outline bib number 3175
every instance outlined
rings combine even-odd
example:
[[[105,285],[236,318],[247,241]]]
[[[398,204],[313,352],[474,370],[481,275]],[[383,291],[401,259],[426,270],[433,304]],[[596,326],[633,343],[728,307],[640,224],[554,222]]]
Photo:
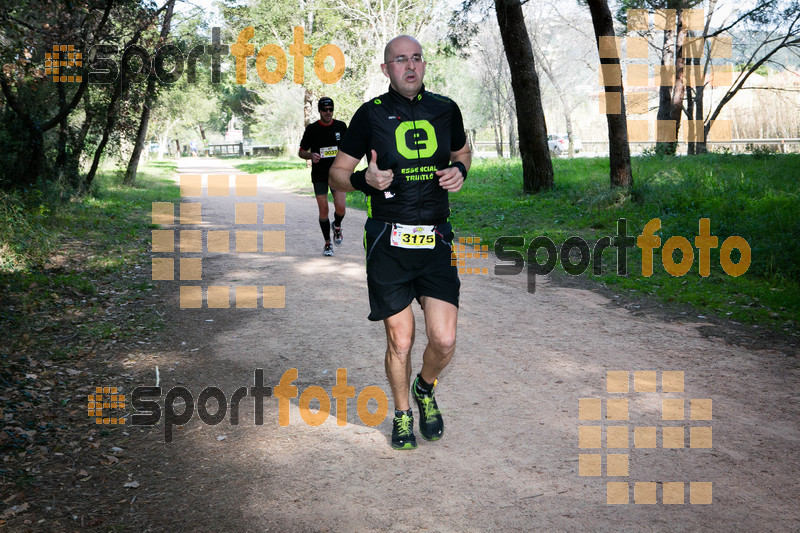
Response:
[[[391,238],[391,245],[397,247],[412,249],[433,249],[436,243],[434,231],[435,227],[431,225],[423,226],[415,226],[398,224],[394,224],[392,229]]]

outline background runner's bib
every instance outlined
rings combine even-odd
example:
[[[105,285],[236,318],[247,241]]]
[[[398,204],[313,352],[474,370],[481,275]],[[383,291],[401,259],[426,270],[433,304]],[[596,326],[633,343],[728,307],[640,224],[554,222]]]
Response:
[[[328,158],[335,157],[338,152],[338,146],[332,146],[330,147],[324,147],[320,148],[320,154],[321,158]]]
[[[430,225],[421,226],[419,225],[413,225],[393,224],[390,242],[392,246],[403,248],[416,249],[433,249],[436,243],[434,230],[436,226]]]

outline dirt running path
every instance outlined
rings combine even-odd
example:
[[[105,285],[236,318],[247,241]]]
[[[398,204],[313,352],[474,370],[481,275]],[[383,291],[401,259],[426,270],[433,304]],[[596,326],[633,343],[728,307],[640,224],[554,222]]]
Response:
[[[302,422],[295,398],[291,401],[289,427],[279,427],[277,399],[265,399],[263,426],[253,425],[253,399],[242,400],[239,426],[202,424],[197,417],[174,433],[173,443],[164,444],[164,424],[141,430],[133,476],[140,484],[136,502],[131,505],[132,523],[143,530],[240,531],[320,531],[653,530],[798,530],[800,526],[800,447],[797,354],[777,349],[751,350],[697,333],[702,321],[681,323],[633,314],[591,291],[553,287],[540,278],[535,295],[526,292],[524,276],[464,275],[456,357],[440,380],[438,396],[447,426],[444,439],[409,452],[392,451],[389,446],[390,418],[374,429],[359,421],[354,398],[348,401],[347,426],[340,427],[333,416],[316,428]],[[366,321],[368,309],[361,236],[365,213],[350,209],[344,222],[345,240],[333,258],[323,258],[314,198],[270,188],[268,179],[260,181],[258,198],[186,198],[203,204],[204,229],[233,229],[234,202],[285,203],[286,252],[281,254],[205,254],[201,285],[285,285],[285,309],[178,309],[178,281],[162,282],[164,309],[175,321],[158,357],[126,363],[150,378],[158,364],[162,387],[185,386],[197,397],[203,388],[215,384],[229,396],[237,387],[253,385],[253,369],[264,368],[265,385],[276,386],[286,369],[297,368],[299,392],[314,384],[331,394],[337,368],[345,368],[356,393],[372,384],[388,391],[383,369],[383,325]],[[628,420],[579,421],[580,398],[601,398],[604,418],[608,399],[628,399]],[[237,173],[218,160],[183,160],[182,173]],[[628,505],[607,505],[607,481],[629,483]],[[629,394],[606,392],[606,371],[628,371]],[[579,448],[579,426],[602,427],[602,448]],[[662,393],[662,371],[684,371],[684,392]],[[634,392],[635,371],[657,371],[657,392]],[[712,399],[712,421],[691,420],[690,399]],[[608,477],[607,454],[628,454],[628,476]],[[684,400],[683,420],[661,420],[663,398]],[[655,428],[656,448],[634,447],[634,427]],[[579,476],[579,454],[591,455],[584,467],[601,458],[600,476]],[[687,428],[667,431],[669,439],[684,435],[685,448],[662,448],[662,426]],[[420,366],[424,329],[419,320],[413,372]],[[689,428],[711,427],[711,448],[690,448],[690,434],[701,445],[709,431]],[[685,482],[667,486],[667,497],[679,495],[685,503],[665,505],[663,482]],[[711,504],[689,503],[707,497],[706,486],[688,482],[712,483]]]

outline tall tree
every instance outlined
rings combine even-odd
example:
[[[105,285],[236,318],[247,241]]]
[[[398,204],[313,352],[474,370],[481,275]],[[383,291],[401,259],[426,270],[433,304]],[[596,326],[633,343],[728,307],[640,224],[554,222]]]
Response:
[[[606,0],[588,0],[602,70],[604,65],[611,65],[604,72],[603,79],[605,96],[609,107],[614,106],[619,102],[619,112],[612,108],[606,110],[606,115],[608,127],[609,149],[610,179],[612,187],[622,186],[627,187],[633,184],[627,128],[624,92],[622,84],[619,55],[614,44],[615,33],[612,16]]]
[[[133,35],[127,43],[121,61],[118,78],[112,83],[113,89],[108,104],[106,121],[101,138],[98,144],[89,170],[84,179],[83,186],[84,190],[89,190],[98,171],[100,162],[110,138],[115,134],[117,125],[122,114],[120,110],[122,97],[129,89],[135,75],[131,65],[138,50],[133,45],[137,45],[142,35],[157,18],[167,7],[167,2],[162,7],[150,13],[145,13],[135,29]],[[142,65],[142,69],[148,72],[147,65]]]
[[[674,68],[675,75],[672,85],[662,85],[659,90],[658,120],[673,121],[675,131],[669,131],[669,138],[657,138],[656,148],[659,153],[676,154],[677,144],[672,138],[678,139],[682,119],[704,123],[702,129],[688,132],[688,154],[705,153],[708,135],[724,106],[731,101],[753,73],[764,65],[770,63],[779,52],[786,50],[797,51],[800,46],[800,3],[796,0],[757,0],[738,10],[717,10],[717,0],[623,0],[620,4],[619,19],[624,22],[629,9],[658,9],[663,15],[672,17],[664,22],[663,41],[660,47],[660,65]],[[738,73],[730,86],[707,114],[704,109],[707,84],[714,74],[709,51],[721,44],[716,41],[722,37],[731,38],[729,32],[735,32],[741,54],[739,61],[744,67]],[[705,19],[702,30],[687,30],[684,18],[688,9],[704,9]],[[692,50],[689,55],[684,51],[688,45]],[[697,53],[701,48],[705,52],[701,56]],[[722,14],[727,14],[721,23]],[[693,76],[687,75],[690,69]]]
[[[696,153],[706,152],[706,144],[710,130],[724,108],[744,86],[750,76],[763,66],[772,62],[774,57],[781,51],[788,50],[796,55],[800,49],[800,4],[797,0],[787,1],[765,1],[761,0],[750,10],[738,12],[734,21],[708,33],[707,37],[713,38],[738,25],[744,26],[746,33],[756,39],[745,59],[743,68],[739,71],[726,92],[704,119],[702,139],[698,143]],[[703,99],[698,99],[695,103],[695,119],[703,119]],[[713,43],[713,39],[707,39],[706,44]]]
[[[517,112],[520,152],[523,166],[523,191],[528,194],[551,188],[554,182],[552,164],[547,142],[547,132],[538,79],[535,69],[535,62],[523,14],[521,0],[495,0],[495,10],[511,75],[511,81]]]
[[[574,14],[568,20],[558,11],[554,0],[550,2],[537,2],[535,10],[528,10],[529,33],[537,67],[551,83],[561,107],[564,118],[566,132],[569,143],[568,156],[572,159],[574,152],[575,138],[572,115],[575,109],[585,98],[579,97],[568,88],[582,82],[585,71],[576,67],[581,62],[580,57],[586,58],[586,52],[574,38],[576,33],[581,35],[574,26],[581,25],[585,21]],[[562,47],[566,35],[569,35],[570,47]]]
[[[8,170],[10,175],[0,176],[3,186],[19,186],[36,183],[45,176],[45,133],[56,126],[61,126],[57,146],[58,160],[66,162],[67,150],[67,132],[66,117],[75,109],[88,85],[88,77],[84,77],[72,95],[68,96],[65,88],[51,80],[33,60],[34,47],[59,43],[86,43],[90,46],[105,35],[113,0],[98,0],[75,9],[70,2],[52,2],[40,8],[33,8],[25,1],[4,2],[0,8],[0,18],[3,22],[1,60],[5,64],[0,76],[0,86],[5,103],[4,107],[14,113],[16,120],[21,127],[16,133],[25,136],[18,153],[4,154],[4,157],[15,159],[17,164]],[[50,24],[54,19],[59,23]]]
[[[147,79],[147,85],[143,103],[141,116],[131,156],[129,160],[123,182],[127,185],[132,185],[135,180],[139,162],[146,140],[148,127],[151,113],[151,108],[155,101],[156,97],[156,83],[157,77],[155,73],[155,58],[153,58],[153,67]],[[175,0],[167,0],[158,45],[160,47],[164,46],[169,35],[170,28],[175,2]]]
[[[516,140],[512,133],[516,120],[514,106],[514,97],[510,79],[510,73],[501,38],[492,27],[486,27],[474,38],[475,42],[473,56],[476,62],[476,70],[480,72],[480,93],[483,97],[488,110],[495,141],[495,149],[498,157],[504,157],[504,126],[508,128],[509,157],[517,156],[515,148]]]

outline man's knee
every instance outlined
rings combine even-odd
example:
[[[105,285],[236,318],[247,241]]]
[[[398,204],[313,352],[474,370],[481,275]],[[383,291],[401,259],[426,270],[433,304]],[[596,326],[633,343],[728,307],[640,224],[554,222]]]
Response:
[[[448,354],[454,351],[456,342],[456,333],[455,329],[445,328],[440,328],[428,332],[428,343],[437,353]]]
[[[413,336],[404,336],[398,337],[389,338],[388,345],[389,352],[394,356],[403,359],[408,358],[413,346]]]

